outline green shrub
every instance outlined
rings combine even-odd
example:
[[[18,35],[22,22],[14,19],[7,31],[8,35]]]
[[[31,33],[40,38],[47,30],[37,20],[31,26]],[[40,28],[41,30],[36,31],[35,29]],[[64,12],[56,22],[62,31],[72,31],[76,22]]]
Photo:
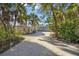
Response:
[[[0,28],[0,39],[5,39],[7,34],[7,32],[4,32],[6,31],[2,28]]]
[[[61,22],[61,24],[59,26],[59,33],[61,36],[63,38],[68,41],[74,42],[78,41],[78,37],[75,33],[76,29],[75,30],[76,25],[74,21],[70,20],[72,21]]]

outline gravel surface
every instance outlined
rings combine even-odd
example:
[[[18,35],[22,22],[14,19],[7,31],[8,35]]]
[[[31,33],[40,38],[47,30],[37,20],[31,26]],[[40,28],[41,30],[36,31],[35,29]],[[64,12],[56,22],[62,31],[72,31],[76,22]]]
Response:
[[[3,56],[78,56],[79,54],[79,49],[71,45],[69,45],[63,42],[56,40],[55,39],[55,38],[50,39],[50,36],[48,36],[52,33],[48,32],[38,32],[34,34],[24,35],[23,36],[25,39],[21,42],[15,46],[5,52],[1,54],[0,55]]]

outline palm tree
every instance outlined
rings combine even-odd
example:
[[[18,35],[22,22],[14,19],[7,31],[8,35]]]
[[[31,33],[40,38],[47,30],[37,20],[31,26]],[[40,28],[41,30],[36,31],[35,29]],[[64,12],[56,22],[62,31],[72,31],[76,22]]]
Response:
[[[41,9],[45,11],[46,12],[51,10],[51,11],[53,15],[54,16],[52,16],[54,20],[54,24],[55,28],[54,27],[55,31],[55,36],[58,40],[58,28],[56,16],[55,9],[54,5],[56,4],[51,4],[45,3],[47,4],[41,4]]]
[[[38,16],[32,13],[30,15],[30,19],[32,23],[33,31],[36,32],[36,27],[40,24],[38,23],[39,19]]]
[[[36,32],[36,28],[38,25],[38,23],[39,19],[37,15],[35,15],[35,8],[36,4],[27,4],[32,7],[32,13],[30,14],[30,18],[32,22],[33,32]]]
[[[1,19],[0,20],[2,23],[6,32],[8,33],[10,31],[8,31],[10,27],[9,22],[10,18],[9,11],[9,5],[11,4],[7,4],[3,3],[5,4],[0,4],[1,9],[2,11],[2,15],[0,17]]]

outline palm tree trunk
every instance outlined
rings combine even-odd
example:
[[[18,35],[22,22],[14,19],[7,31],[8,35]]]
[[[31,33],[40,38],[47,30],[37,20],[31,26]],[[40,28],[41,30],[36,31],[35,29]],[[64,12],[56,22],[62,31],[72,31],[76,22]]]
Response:
[[[6,32],[7,32],[7,28],[5,23],[4,22],[2,18],[1,17],[1,21],[3,25]]]
[[[66,22],[65,15],[62,11],[62,15],[63,19],[62,21]]]
[[[13,20],[14,22],[12,29],[12,33],[14,34],[15,37],[14,29],[15,31],[16,21],[17,18],[15,14],[15,19]]]
[[[15,17],[13,28],[15,28],[16,24],[16,14]]]
[[[57,20],[55,16],[54,10],[53,9],[53,5],[52,7],[52,11],[55,24],[54,23],[55,29],[55,36],[58,40],[58,29]]]

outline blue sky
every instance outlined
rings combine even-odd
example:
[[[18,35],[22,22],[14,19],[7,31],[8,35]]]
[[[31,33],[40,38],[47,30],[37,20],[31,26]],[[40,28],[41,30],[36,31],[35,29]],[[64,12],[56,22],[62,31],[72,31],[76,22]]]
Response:
[[[43,23],[44,23],[46,19],[47,18],[41,19],[40,15],[41,16],[43,16],[40,12],[39,4],[38,3],[35,7],[35,11],[34,12],[39,18],[42,24]],[[27,5],[26,8],[27,14],[29,15],[32,11],[32,7],[31,7]]]
[[[42,22],[41,23],[45,24],[45,22],[47,19],[46,18],[48,17],[44,17],[43,19],[39,16],[43,16],[43,15],[40,11],[40,4],[37,4],[35,7],[35,11],[34,12],[39,18]],[[27,14],[29,15],[32,11],[32,7],[27,5],[26,6]],[[70,3],[67,3],[67,5],[65,9],[64,8],[64,12],[65,10],[69,5],[70,7]]]

